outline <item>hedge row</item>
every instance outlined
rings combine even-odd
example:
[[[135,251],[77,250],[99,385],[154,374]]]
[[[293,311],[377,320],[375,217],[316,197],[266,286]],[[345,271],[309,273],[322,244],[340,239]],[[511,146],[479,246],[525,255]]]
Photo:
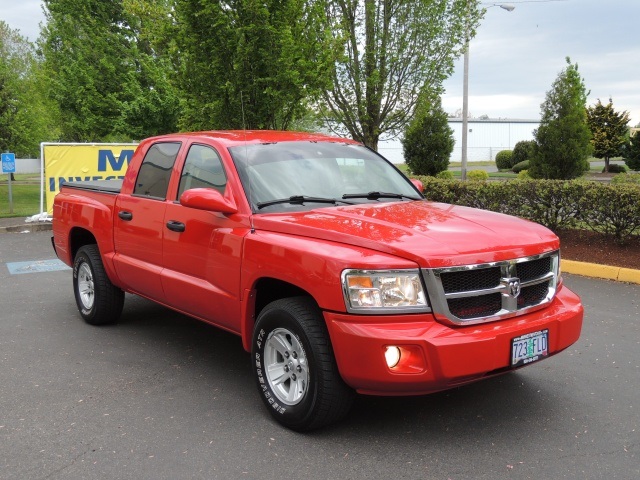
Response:
[[[517,180],[502,182],[490,182],[484,183],[437,179],[433,177],[416,177],[423,182],[425,196],[430,200],[485,209],[526,218],[542,224],[555,231],[567,228],[586,228],[613,236],[619,242],[623,242],[634,234],[640,232],[640,184],[622,184],[614,185],[578,180]]]

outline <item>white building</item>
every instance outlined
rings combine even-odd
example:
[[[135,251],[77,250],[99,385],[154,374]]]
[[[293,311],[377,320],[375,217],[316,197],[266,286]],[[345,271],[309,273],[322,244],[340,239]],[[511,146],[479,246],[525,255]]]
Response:
[[[468,124],[468,140],[467,157],[469,162],[480,161],[494,161],[497,153],[502,150],[512,150],[517,142],[525,140],[533,140],[533,131],[538,128],[540,122],[536,120],[504,119],[469,119]],[[384,156],[394,163],[404,163],[402,144],[399,140],[380,141],[378,150]],[[448,121],[450,127],[454,133],[455,145],[450,160],[452,162],[461,162],[462,120],[455,118]]]

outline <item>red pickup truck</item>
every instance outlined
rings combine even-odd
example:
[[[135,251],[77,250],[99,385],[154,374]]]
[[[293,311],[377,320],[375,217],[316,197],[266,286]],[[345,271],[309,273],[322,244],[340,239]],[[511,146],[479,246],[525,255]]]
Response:
[[[255,131],[229,131],[166,135],[144,140],[137,148],[123,181],[65,183],[54,201],[53,244],[59,258],[73,268],[73,290],[81,316],[93,326],[116,322],[123,308],[124,292],[136,294],[241,336],[244,348],[251,353],[251,365],[260,396],[274,418],[287,427],[301,431],[320,427],[345,417],[356,392],[374,395],[418,395],[443,390],[513,370],[558,353],[578,340],[584,312],[579,298],[562,284],[558,237],[535,223],[497,213],[425,201],[419,184],[408,179],[384,158],[354,141],[307,133]]]

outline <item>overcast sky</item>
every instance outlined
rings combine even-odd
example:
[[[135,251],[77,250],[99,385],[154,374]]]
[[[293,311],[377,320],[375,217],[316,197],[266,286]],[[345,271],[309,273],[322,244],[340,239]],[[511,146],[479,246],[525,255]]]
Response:
[[[477,34],[470,44],[469,91],[469,111],[473,116],[488,115],[492,118],[511,118],[540,119],[540,106],[553,82],[566,66],[566,56],[576,63],[590,93],[587,105],[595,104],[599,98],[606,104],[611,96],[615,110],[628,110],[634,126],[640,122],[640,0],[562,0],[520,1],[504,2],[515,7],[512,12],[496,7],[489,7]],[[442,100],[445,111],[454,112],[462,106],[463,63],[461,58],[457,63],[456,72],[445,84],[447,92]]]
[[[503,3],[516,7],[510,13],[491,2],[483,3],[488,9],[476,36],[470,43],[469,112],[474,118],[485,114],[492,118],[539,119],[540,106],[557,75],[565,68],[567,55],[576,63],[590,93],[587,104],[593,105],[599,97],[605,104],[611,96],[615,110],[626,110],[630,112],[633,126],[640,124],[640,0],[517,0]],[[44,19],[40,0],[0,0],[0,19],[33,41],[39,34],[39,25]],[[445,82],[444,109],[451,114],[462,107],[463,66],[460,58],[453,76]]]

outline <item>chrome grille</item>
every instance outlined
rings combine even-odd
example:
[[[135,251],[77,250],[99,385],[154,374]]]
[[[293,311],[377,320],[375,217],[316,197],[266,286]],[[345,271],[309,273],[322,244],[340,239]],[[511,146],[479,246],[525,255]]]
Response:
[[[550,302],[555,295],[559,266],[559,252],[555,251],[547,254],[521,258],[513,260],[484,264],[435,269],[424,269],[423,271],[434,314],[439,320],[460,325],[476,324],[516,316],[540,307]]]

